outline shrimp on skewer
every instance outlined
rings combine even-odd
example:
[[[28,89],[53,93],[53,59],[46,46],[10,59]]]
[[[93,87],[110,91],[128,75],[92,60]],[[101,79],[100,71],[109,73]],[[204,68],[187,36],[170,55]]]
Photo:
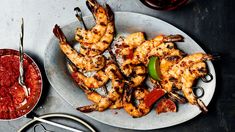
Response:
[[[82,112],[86,112],[84,113],[95,111],[99,111],[101,112],[107,109],[114,104],[120,99],[121,95],[122,94],[118,92],[120,91],[118,90],[123,91],[121,90],[124,85],[124,82],[122,82],[119,80],[116,80],[112,81],[112,88],[109,92],[107,96],[103,96],[96,92],[89,89],[83,89],[83,90],[87,96],[88,99],[94,103],[94,104],[86,106],[79,107],[76,109]],[[120,109],[120,106],[119,107]]]
[[[133,49],[137,47],[142,44],[145,40],[145,37],[143,32],[135,32],[137,33],[133,33],[129,35],[124,39],[124,43],[125,43],[130,47]]]
[[[137,63],[137,62],[133,64],[133,60],[127,59],[129,60],[123,61],[125,62],[121,65],[121,69],[124,75],[128,77],[129,77],[131,78],[127,81],[129,85],[129,86],[133,88],[138,86],[145,80],[147,73],[147,69],[143,64],[139,63]]]
[[[201,53],[194,53],[196,54],[192,54],[185,57],[178,63],[171,68],[169,72],[170,75],[176,78],[178,77],[178,75],[182,74],[185,68],[187,68],[191,66],[196,63],[205,61],[210,60],[214,59],[213,58],[212,55]]]
[[[84,44],[88,45],[91,44],[96,43],[102,38],[106,31],[108,22],[108,15],[106,10],[101,5],[100,6],[96,0],[87,0],[86,3],[88,7],[92,13],[95,19],[96,25],[89,30],[87,30],[83,28],[77,28],[75,35],[75,39],[83,45]]]
[[[169,57],[166,56],[171,56],[175,55],[180,56],[184,56],[184,53],[178,49],[176,49],[175,44],[171,42],[166,42],[168,43],[163,43],[159,45],[159,46],[152,49],[149,53],[147,57],[148,59],[151,56],[157,56],[161,59],[166,58],[166,57],[169,59],[177,59],[174,57]]]
[[[194,64],[192,67],[185,70],[180,80],[181,84],[180,82],[181,86],[182,84],[181,88],[184,95],[186,97],[190,104],[197,105],[204,113],[208,111],[204,103],[194,95],[194,93],[192,87],[195,82],[195,80],[206,75],[207,73],[206,64],[204,62],[201,62]]]
[[[135,66],[132,73],[131,73],[132,75],[130,76],[132,76],[128,82],[130,87],[134,87],[132,88],[139,86],[145,79],[147,74],[147,70],[145,66],[140,64],[140,65]]]
[[[182,59],[185,55],[183,52],[175,48],[174,44],[172,43],[168,43],[164,44],[164,43],[160,45],[158,51],[154,51],[160,58],[160,69],[162,81],[160,82],[161,84],[164,88],[166,90],[169,92],[173,91],[172,90],[172,87],[174,87],[174,83],[175,79],[170,77],[169,76],[169,70]]]
[[[83,89],[83,90],[85,93],[88,99],[94,103],[94,104],[89,105],[85,106],[79,107],[76,109],[82,112],[87,113],[94,111],[99,111],[101,112],[107,109],[112,103],[112,102],[109,98],[105,98],[107,97],[101,95],[95,91],[94,91],[87,89]],[[79,87],[81,88],[82,86],[80,85]]]
[[[107,62],[108,65],[106,69],[105,70],[106,75],[110,78],[112,83],[112,87],[107,96],[103,96],[98,93],[87,88],[83,88],[83,90],[87,96],[87,98],[93,102],[94,102],[94,104],[87,106],[83,106],[78,108],[78,110],[84,112],[99,111],[103,111],[112,106],[112,108],[118,108],[122,107],[121,102],[122,95],[123,91],[124,83],[125,83],[123,79],[122,81],[122,77],[121,73],[116,65],[110,61]]]
[[[143,43],[139,46],[138,46],[134,52],[134,59],[136,59],[145,64],[146,66],[148,62],[148,57],[153,56],[151,55],[155,55],[158,54],[154,52],[161,51],[158,46],[163,45],[164,47],[164,43],[170,44],[170,40],[171,42],[175,42],[182,41],[183,39],[183,37],[179,35],[174,35],[166,36],[160,35],[158,36],[157,36],[153,39],[152,40],[148,40]],[[172,47],[175,47],[169,46],[168,49],[170,49],[170,47],[174,48]],[[161,48],[163,49],[166,47]]]
[[[114,27],[114,15],[112,11],[108,5],[106,5],[108,14],[109,14],[108,24],[107,25],[107,29],[104,35],[103,36],[98,42],[87,45],[82,45],[80,50],[81,54],[91,56],[96,56],[101,54],[109,47],[112,42],[113,41],[115,28]]]
[[[55,25],[54,29],[53,30],[54,35],[59,39],[60,47],[60,48],[63,52],[68,58],[77,68],[87,71],[96,71],[102,69],[105,65],[106,58],[102,55],[97,56],[95,57],[91,57],[83,56],[83,55],[79,53],[71,47],[68,43],[64,34],[58,25]]]
[[[108,60],[107,63],[107,67],[105,68],[105,72],[108,77],[112,80],[121,79],[123,79],[122,73],[120,71],[118,67],[113,60]]]
[[[77,83],[82,84],[88,88],[99,88],[106,84],[107,83],[109,79],[107,75],[106,75],[104,71],[100,70],[99,71],[95,73],[96,74],[91,77],[88,77],[86,76],[82,73],[78,71],[73,72],[72,77],[73,75],[73,77]]]
[[[133,33],[129,35],[124,39],[121,38],[117,41],[120,43],[122,43],[122,45],[118,46],[121,50],[117,53],[120,55],[124,57],[122,58],[128,58],[133,59],[131,58],[133,55],[134,49],[141,45],[145,40],[145,37],[143,32],[135,32],[137,33]],[[125,57],[128,56],[130,57]]]
[[[109,108],[112,109],[118,109],[123,108],[123,101],[122,96],[114,102]]]
[[[127,36],[125,39],[120,40],[121,43],[122,41],[122,45],[118,45],[120,51],[119,55],[121,55],[123,59],[123,63],[122,63],[120,68],[122,72],[125,76],[130,77],[130,79],[126,82],[128,83],[130,87],[136,87],[140,85],[145,79],[146,77],[147,71],[146,67],[137,60],[135,60],[131,58],[126,59],[125,55],[126,56],[134,56],[129,54],[133,54],[134,49],[143,43],[145,40],[144,34],[141,32],[137,32]]]
[[[135,94],[133,96],[129,95],[128,94],[127,90],[125,90],[123,100],[123,106],[124,110],[134,118],[142,117],[143,116],[149,113],[151,109],[152,108],[147,107],[144,102],[144,97],[150,92],[146,89],[142,88],[139,87],[135,89],[133,93]],[[139,101],[137,106],[134,105],[129,98],[131,98],[132,97],[136,98],[135,99]]]
[[[88,89],[97,88],[104,86],[108,81],[109,78],[108,77],[103,70],[100,70],[96,72],[93,76],[89,77],[85,76],[84,74],[77,70],[77,69],[73,64],[69,63],[67,63],[67,65],[68,69],[71,74],[72,77],[75,81],[76,82],[80,85],[82,85]]]
[[[185,54],[179,50],[177,49],[173,49],[169,51],[171,52],[166,54],[168,55],[164,56],[164,58],[161,58],[160,64],[160,68],[161,74],[163,77],[168,75],[168,72],[171,67],[176,64],[183,58]]]
[[[97,71],[92,77],[88,77],[86,76],[82,73],[73,68],[72,66],[68,66],[71,67],[70,70],[71,71],[73,71],[72,74],[73,77],[77,83],[81,85],[81,84],[88,88],[99,88],[106,84],[110,78],[111,79],[114,80],[120,78],[121,80],[122,76],[121,74],[118,70],[118,67],[110,61],[107,61],[107,66],[104,71],[102,70]]]
[[[201,53],[194,53],[196,54],[189,55],[185,57],[176,64],[172,66],[168,72],[167,76],[161,81],[161,86],[162,84],[163,88],[169,92],[173,91],[172,90],[172,87],[175,87],[182,91],[184,95],[189,102],[189,103],[194,105],[198,105],[200,109],[204,112],[207,112],[207,109],[203,102],[199,99],[197,99],[193,92],[192,87],[194,83],[195,80],[206,75],[207,73],[206,65],[204,61],[212,59],[212,56],[210,55],[205,54]]]

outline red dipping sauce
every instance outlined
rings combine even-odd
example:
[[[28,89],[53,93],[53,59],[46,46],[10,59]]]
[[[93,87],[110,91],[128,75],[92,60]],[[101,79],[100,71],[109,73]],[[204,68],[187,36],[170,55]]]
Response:
[[[42,79],[41,74],[39,69],[35,63],[29,56],[25,55],[24,56],[24,80],[25,84],[29,90],[29,95],[30,96],[26,97],[23,89],[19,84],[18,82],[19,74],[19,52],[15,50],[7,49],[0,49],[0,119],[14,119],[22,116],[26,114],[34,108],[34,107],[37,103],[40,97],[42,89]]]

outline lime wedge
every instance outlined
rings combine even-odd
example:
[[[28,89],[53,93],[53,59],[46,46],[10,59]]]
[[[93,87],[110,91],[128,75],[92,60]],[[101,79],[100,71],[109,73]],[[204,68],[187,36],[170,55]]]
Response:
[[[158,58],[159,57],[150,57],[150,59],[148,65],[148,72],[151,78],[154,78],[152,79],[160,81],[161,80],[160,75],[160,62]]]

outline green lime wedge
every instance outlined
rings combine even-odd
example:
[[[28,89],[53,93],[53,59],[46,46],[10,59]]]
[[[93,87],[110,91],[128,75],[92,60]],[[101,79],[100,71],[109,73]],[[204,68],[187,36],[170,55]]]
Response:
[[[150,57],[150,59],[148,65],[148,72],[151,78],[154,78],[152,79],[160,81],[161,80],[160,75],[160,62],[158,58],[159,57]]]

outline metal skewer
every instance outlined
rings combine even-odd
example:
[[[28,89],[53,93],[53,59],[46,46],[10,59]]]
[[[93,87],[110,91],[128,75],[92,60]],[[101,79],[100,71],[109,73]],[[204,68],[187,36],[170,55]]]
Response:
[[[80,23],[81,27],[85,29],[87,29],[85,24],[83,20],[82,13],[79,7],[75,7],[74,10],[76,13],[75,15]]]
[[[19,83],[22,87],[24,91],[26,96],[29,96],[29,92],[27,87],[26,86],[24,82],[24,74],[23,63],[24,57],[23,59],[24,54],[23,50],[23,46],[24,30],[24,21],[22,17],[21,22],[21,30],[20,39],[19,50],[20,58],[19,56],[20,60],[19,71],[20,72],[19,79]]]

